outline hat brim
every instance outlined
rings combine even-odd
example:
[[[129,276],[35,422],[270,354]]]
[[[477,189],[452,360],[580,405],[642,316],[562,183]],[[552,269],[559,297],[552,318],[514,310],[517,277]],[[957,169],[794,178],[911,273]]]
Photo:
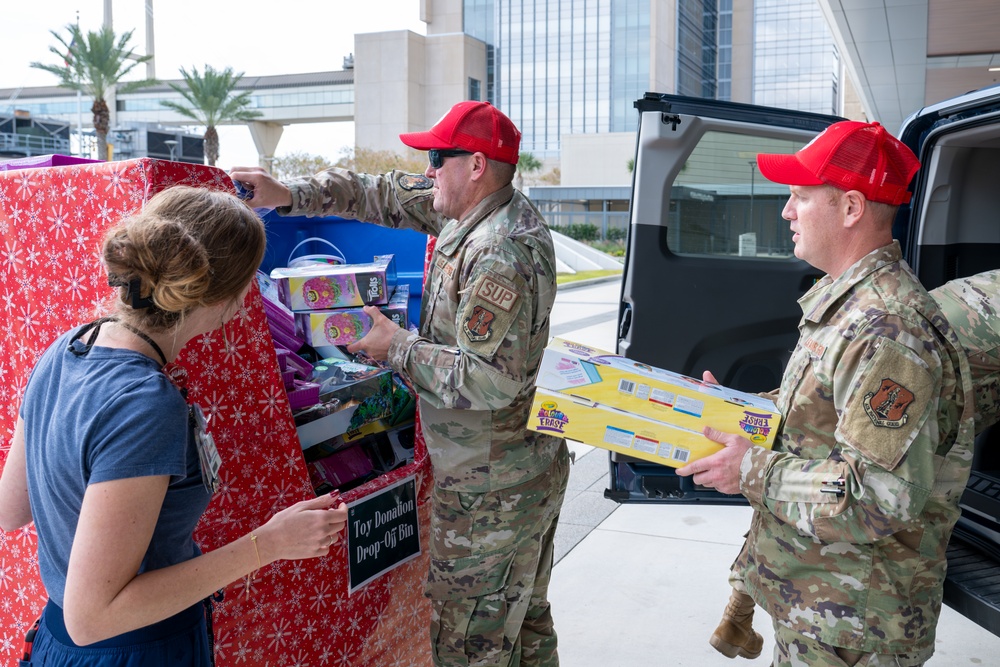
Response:
[[[422,151],[437,150],[444,150],[456,148],[450,142],[446,141],[429,131],[424,132],[404,133],[399,135],[400,140],[407,146],[414,149]]]
[[[817,177],[801,163],[795,154],[757,154],[757,165],[760,172],[764,177],[773,182],[782,184],[800,186],[808,186],[823,185],[824,181]]]

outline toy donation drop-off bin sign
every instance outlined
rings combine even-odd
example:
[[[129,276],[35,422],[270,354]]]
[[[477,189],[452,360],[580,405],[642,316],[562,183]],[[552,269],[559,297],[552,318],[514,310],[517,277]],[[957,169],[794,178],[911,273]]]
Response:
[[[227,587],[214,615],[216,658],[219,667],[242,665],[317,667],[340,665],[409,667],[431,664],[427,631],[431,611],[422,589],[427,569],[426,540],[429,523],[430,463],[418,427],[413,462],[342,494],[354,517],[381,516],[381,532],[363,531],[360,518],[348,527],[355,533],[325,558],[275,563],[258,571],[248,592],[242,579]],[[232,191],[231,179],[220,168],[143,159],[118,162],[0,171],[0,305],[5,313],[0,360],[0,435],[7,444],[13,433],[23,390],[36,359],[60,333],[108,312],[113,292],[99,263],[99,248],[105,231],[142,206],[152,195],[176,183]],[[204,551],[214,549],[254,529],[283,507],[315,496],[290,410],[260,296],[256,285],[228,330],[228,349],[221,335],[207,335],[188,344],[175,364],[185,372],[189,397],[211,415],[211,430],[222,457],[221,484],[195,534]],[[46,595],[38,575],[34,524],[0,536],[0,666],[13,667],[20,657],[25,633],[43,609]],[[271,224],[268,239],[283,233],[279,226]],[[6,443],[0,450],[0,466],[7,455]]]

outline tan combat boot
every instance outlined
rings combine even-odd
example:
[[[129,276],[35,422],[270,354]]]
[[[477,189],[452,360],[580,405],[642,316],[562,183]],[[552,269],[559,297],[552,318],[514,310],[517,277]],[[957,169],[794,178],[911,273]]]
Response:
[[[752,623],[754,612],[754,601],[749,595],[733,590],[721,621],[710,639],[710,643],[714,648],[727,657],[733,658],[738,655],[744,658],[753,659],[757,658],[761,653],[763,642],[761,635],[753,630]]]

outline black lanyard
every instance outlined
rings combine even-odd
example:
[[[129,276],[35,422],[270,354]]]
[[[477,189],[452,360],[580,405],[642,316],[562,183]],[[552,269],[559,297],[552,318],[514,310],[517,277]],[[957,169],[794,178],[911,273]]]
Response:
[[[131,325],[121,321],[119,321],[114,315],[96,320],[85,326],[69,341],[69,350],[77,356],[82,356],[88,353],[93,347],[102,325],[109,322],[117,323],[142,339],[157,353],[164,367],[168,364],[163,352],[156,342],[144,332]],[[91,334],[81,349],[74,344],[85,336],[89,331]]]

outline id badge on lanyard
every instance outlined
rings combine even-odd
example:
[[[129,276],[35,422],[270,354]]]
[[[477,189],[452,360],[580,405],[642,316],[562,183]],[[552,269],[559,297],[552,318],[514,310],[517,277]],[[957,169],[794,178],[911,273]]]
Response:
[[[207,430],[208,421],[199,405],[195,403],[190,406],[195,441],[199,457],[203,483],[210,492],[215,493],[218,489],[220,480],[219,473],[222,462],[212,435]]]

